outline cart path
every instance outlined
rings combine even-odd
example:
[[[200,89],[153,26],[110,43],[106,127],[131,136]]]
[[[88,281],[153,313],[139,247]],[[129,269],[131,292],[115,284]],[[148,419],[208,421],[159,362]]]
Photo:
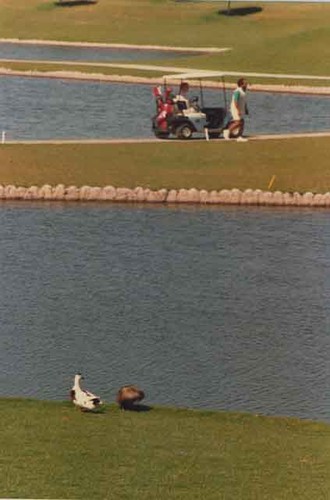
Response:
[[[77,47],[96,48],[132,49],[145,50],[165,51],[182,52],[206,53],[212,52],[217,53],[231,50],[231,48],[225,47],[189,47],[167,46],[150,45],[128,44],[119,43],[85,42],[73,42],[65,41],[45,40],[41,40],[25,39],[27,40],[12,38],[0,38],[0,43],[9,43],[27,45],[44,45]]]
[[[188,140],[180,140],[175,138],[171,139],[143,138],[133,138],[111,139],[58,139],[36,140],[5,140],[1,145],[6,144],[10,145],[17,144],[26,144],[30,145],[35,144],[59,144],[57,145],[66,144],[135,144],[152,143],[167,144],[184,143],[188,144],[193,142],[202,141],[208,142],[202,137],[200,138],[195,138]],[[291,139],[308,138],[330,137],[330,131],[325,132],[305,133],[273,134],[253,136],[247,136],[249,142],[254,141],[277,140]],[[216,143],[222,142],[223,143],[231,143],[238,142],[234,139],[226,140],[222,138],[209,140],[209,142]]]

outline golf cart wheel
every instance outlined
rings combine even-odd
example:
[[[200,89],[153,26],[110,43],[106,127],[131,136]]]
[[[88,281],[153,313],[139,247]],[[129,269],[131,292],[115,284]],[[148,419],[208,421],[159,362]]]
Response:
[[[176,134],[177,138],[186,140],[191,138],[193,133],[193,131],[192,127],[188,124],[182,124],[184,125],[180,125],[176,130]]]
[[[239,135],[239,130],[237,129],[235,130],[232,132],[231,132],[230,136],[231,138],[235,138],[236,139]]]

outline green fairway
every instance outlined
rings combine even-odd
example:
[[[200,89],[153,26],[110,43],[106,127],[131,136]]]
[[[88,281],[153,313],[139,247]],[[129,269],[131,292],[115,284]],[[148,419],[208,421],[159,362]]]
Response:
[[[309,191],[322,193],[330,191],[330,173],[327,156],[330,146],[330,137],[302,138],[279,140],[252,141],[243,144],[221,141],[191,141],[186,143],[174,141],[134,144],[43,144],[29,145],[5,144],[0,147],[0,184],[5,185],[27,186],[50,184],[54,186],[58,184],[82,186],[109,186],[133,188],[139,186],[152,189],[167,188],[227,189],[236,188],[243,190],[248,188],[267,190],[271,178],[275,175],[276,179],[272,186],[272,190],[305,192]]]
[[[53,0],[0,0],[0,34],[4,38],[39,39],[74,41],[142,44],[197,47],[228,47],[233,50],[225,53],[186,57],[182,59],[166,60],[166,65],[175,65],[220,70],[235,70],[243,73],[252,71],[322,75],[330,75],[330,4],[275,4],[258,3],[262,11],[243,16],[225,16],[220,11],[226,9],[226,2],[195,3],[170,0],[112,0],[100,1],[93,5],[78,5],[74,7],[58,7]],[[233,9],[250,4],[235,2]]]
[[[70,403],[7,399],[1,399],[0,404],[1,415],[0,482],[0,496],[16,498],[145,499],[183,500],[218,499],[252,500],[259,499],[280,500],[284,499],[317,500],[328,497],[330,482],[328,471],[330,466],[330,427],[326,424],[286,418],[275,418],[233,413],[157,408],[142,412],[122,412],[114,406],[106,406],[104,412],[99,414],[82,413]]]

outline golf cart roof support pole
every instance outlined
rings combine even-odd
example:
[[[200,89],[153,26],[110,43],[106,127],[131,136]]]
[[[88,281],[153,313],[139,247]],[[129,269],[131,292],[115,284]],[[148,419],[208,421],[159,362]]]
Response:
[[[202,109],[204,106],[204,99],[203,92],[202,81],[201,79],[199,80],[200,84],[200,88],[201,104]]]
[[[226,90],[224,76],[222,76],[221,80],[222,78],[223,90],[224,102],[226,111],[228,111],[227,106],[227,101]]]

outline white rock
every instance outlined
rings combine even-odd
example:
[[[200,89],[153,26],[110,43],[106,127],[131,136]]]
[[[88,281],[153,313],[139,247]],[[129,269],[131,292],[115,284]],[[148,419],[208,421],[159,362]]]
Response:
[[[173,189],[170,189],[167,195],[166,201],[169,203],[175,203],[177,200],[177,191]]]
[[[56,200],[64,200],[65,198],[65,186],[62,184],[57,184],[53,189],[53,199]]]
[[[105,186],[103,189],[103,199],[106,200],[112,201],[116,199],[116,188],[110,185],[109,186]]]
[[[69,186],[65,191],[65,199],[68,200],[72,201],[76,201],[80,199],[80,191],[78,187],[76,186]]]

